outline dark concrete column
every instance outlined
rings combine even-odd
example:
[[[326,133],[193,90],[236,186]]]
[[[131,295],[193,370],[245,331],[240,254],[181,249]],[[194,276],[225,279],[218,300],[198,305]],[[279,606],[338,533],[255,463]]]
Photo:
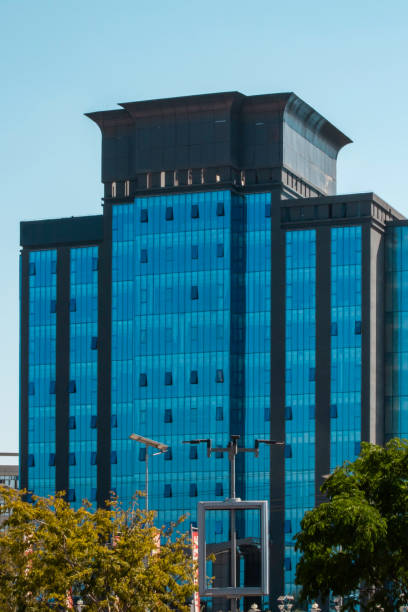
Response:
[[[280,190],[275,190],[271,195],[271,319],[271,385],[270,408],[270,438],[281,441],[285,439],[285,290],[285,231],[281,229]],[[276,607],[276,598],[283,593],[284,579],[283,567],[284,559],[284,535],[283,531],[284,519],[284,456],[283,447],[271,447],[270,448],[270,549],[269,553],[270,567],[270,608]]]
[[[246,409],[245,400],[245,362],[246,328],[245,322],[246,316],[246,287],[245,283],[246,265],[246,228],[247,222],[246,203],[244,197],[231,194],[230,231],[231,235],[229,255],[230,267],[230,365],[229,388],[230,402],[229,431],[230,435],[240,435],[242,444],[251,444],[245,438],[245,413]],[[236,494],[242,499],[246,499],[245,464],[245,453],[239,453],[236,458]],[[241,257],[236,257],[242,249]]]
[[[329,474],[330,468],[330,391],[331,345],[331,227],[321,227],[317,229],[316,244],[316,405],[315,416],[316,420],[315,429],[316,440],[315,451],[315,484],[316,506],[325,499],[319,490],[323,482],[323,475]]]
[[[97,455],[98,470],[97,481],[97,502],[99,507],[103,507],[111,489],[111,470],[110,459],[111,437],[111,315],[112,289],[112,206],[105,203],[104,214],[104,234],[102,244],[99,248],[98,283],[98,420],[97,442],[98,446]]]
[[[67,491],[69,479],[68,457],[69,441],[68,419],[69,415],[69,401],[68,388],[69,382],[70,330],[70,315],[69,311],[70,289],[70,247],[60,247],[57,252],[57,308],[56,331],[56,486],[56,491]]]
[[[29,309],[29,278],[28,273],[29,251],[23,250],[21,254],[20,283],[20,386],[20,446],[19,469],[19,482],[20,488],[28,488],[28,467],[27,463],[28,457],[28,358]]]
[[[371,385],[370,374],[371,360],[370,356],[371,348],[371,302],[370,298],[371,260],[371,229],[369,223],[365,223],[362,227],[362,356],[361,354],[362,370],[361,399],[361,441],[370,441],[370,404],[371,394],[370,383]]]

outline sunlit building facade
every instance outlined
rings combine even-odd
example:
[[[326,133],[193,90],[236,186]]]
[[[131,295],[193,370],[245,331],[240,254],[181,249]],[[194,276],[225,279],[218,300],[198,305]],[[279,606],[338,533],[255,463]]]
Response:
[[[0,460],[0,486],[15,489],[19,489],[19,466],[16,464],[6,464],[2,462],[6,460]],[[17,453],[5,453],[1,452],[0,455],[1,458],[9,458],[17,455]],[[0,530],[2,523],[9,517],[9,512],[6,512],[0,516]],[[1,503],[1,497],[0,500]]]
[[[256,438],[285,440],[285,447],[263,447],[258,458],[241,454],[237,463],[237,492],[241,498],[269,500],[271,597],[295,592],[296,556],[293,537],[305,512],[321,502],[322,478],[345,460],[359,455],[361,440],[382,443],[394,435],[408,435],[408,389],[406,381],[408,346],[408,267],[407,226],[402,216],[373,194],[336,195],[336,163],[339,150],[351,141],[293,93],[250,97],[235,92],[124,104],[119,110],[89,114],[102,130],[103,214],[99,216],[26,222],[21,224],[21,485],[40,496],[64,489],[70,502],[79,505],[84,497],[100,505],[114,492],[127,504],[145,485],[145,449],[128,438],[132,432],[167,443],[168,451],[149,460],[149,502],[163,525],[186,513],[194,524],[197,501],[228,497],[228,460],[220,453],[207,458],[204,445],[182,445],[191,438],[211,438],[215,445],[225,444],[231,434],[239,434],[241,443],[252,447]],[[224,542],[229,531],[222,519],[212,521],[213,541]],[[242,537],[253,535],[251,523],[241,525]]]

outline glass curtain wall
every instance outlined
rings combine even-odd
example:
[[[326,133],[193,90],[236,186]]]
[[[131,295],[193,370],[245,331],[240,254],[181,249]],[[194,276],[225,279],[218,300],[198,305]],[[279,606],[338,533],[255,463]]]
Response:
[[[301,230],[286,232],[286,330],[285,431],[285,522],[284,593],[296,593],[295,576],[298,554],[294,550],[293,536],[300,528],[300,522],[305,512],[313,508],[315,503],[315,379],[316,357],[315,349],[316,337],[316,230]]]
[[[408,438],[408,294],[408,226],[398,226],[387,230],[386,241],[387,246],[386,261],[386,399],[385,439],[388,440],[394,437]]]
[[[92,501],[96,501],[97,473],[97,373],[98,349],[98,247],[71,248],[70,255],[70,364],[69,387],[69,454],[68,458],[69,470],[69,484],[68,497],[74,506],[80,506],[84,498]]]
[[[56,290],[57,254],[56,250],[30,251],[29,258],[29,318],[28,381],[28,489],[37,495],[44,496],[55,490],[55,432],[56,366]]]
[[[245,312],[245,344],[243,348],[245,364],[245,388],[244,395],[245,409],[244,440],[246,447],[253,447],[255,439],[270,439],[270,350],[271,338],[270,327],[271,289],[271,193],[259,193],[246,195],[245,262],[245,295],[243,301]],[[266,500],[270,495],[270,448],[261,445],[258,459],[251,453],[240,456],[244,459],[245,499]],[[239,559],[240,575],[240,584],[259,584],[260,578],[259,549],[259,522],[253,512],[246,512],[243,519],[244,530],[237,520],[238,537],[252,538],[253,544],[245,549]]]
[[[245,401],[246,405],[245,434],[246,445],[253,446],[256,438],[270,439],[270,355],[271,335],[270,330],[271,286],[271,199],[270,192],[246,195],[247,210],[246,243],[246,292],[245,369]],[[251,454],[245,455],[246,498],[262,500],[269,498],[270,476],[269,447],[263,446],[257,459]]]
[[[145,488],[145,449],[127,438],[133,432],[169,444],[168,452],[149,459],[149,507],[159,511],[159,523],[167,523],[188,511],[192,522],[196,521],[196,504],[199,499],[224,498],[228,491],[228,460],[220,455],[207,459],[205,445],[191,446],[181,444],[184,439],[210,437],[217,444],[223,444],[230,432],[229,380],[230,314],[230,242],[231,196],[228,191],[136,198],[133,204],[114,205],[113,209],[112,248],[112,487],[126,504],[135,492]],[[217,519],[212,528],[221,542],[225,538],[227,525]]]
[[[360,451],[361,431],[361,349],[362,327],[361,299],[362,251],[362,233],[360,225],[347,227],[332,228],[331,233],[331,396],[330,415],[331,419],[330,466],[331,471],[346,460],[354,460]]]

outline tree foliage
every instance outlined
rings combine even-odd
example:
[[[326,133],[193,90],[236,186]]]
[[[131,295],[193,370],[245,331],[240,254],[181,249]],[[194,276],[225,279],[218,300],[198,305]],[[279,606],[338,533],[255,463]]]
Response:
[[[295,536],[296,549],[303,554],[297,566],[296,581],[302,586],[301,595],[303,600],[321,597],[328,598],[331,593],[343,597],[343,610],[361,610],[383,610],[393,612],[408,603],[408,440],[393,439],[383,447],[363,442],[360,456],[352,463],[348,462],[336,469],[321,487],[328,500],[305,515],[301,523],[301,531]]]
[[[136,503],[127,512],[115,501],[106,508],[94,510],[86,503],[76,510],[67,503],[62,495],[46,498],[33,497],[33,503],[24,502],[24,493],[0,487],[0,513],[4,515],[11,510],[11,516],[7,518],[0,533],[0,611],[36,611],[58,606],[67,607],[68,593],[83,599],[86,611],[145,612],[149,610],[189,610],[188,603],[194,592],[194,564],[191,558],[191,546],[186,535],[177,533],[178,522],[168,530],[153,527],[154,513],[140,510]]]

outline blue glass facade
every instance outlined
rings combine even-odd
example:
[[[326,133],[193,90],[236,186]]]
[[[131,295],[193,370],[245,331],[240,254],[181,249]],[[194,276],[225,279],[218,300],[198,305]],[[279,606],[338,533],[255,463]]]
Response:
[[[312,509],[315,504],[315,400],[316,356],[315,352],[316,338],[316,230],[300,230],[286,232],[286,350],[285,413],[285,521],[284,526],[285,538],[284,577],[285,593],[292,593],[296,591],[295,578],[297,555],[294,550],[293,536],[298,530],[305,511]]]
[[[195,523],[198,500],[225,498],[229,493],[228,460],[220,454],[207,458],[205,445],[182,445],[183,440],[210,436],[214,444],[221,447],[232,433],[241,435],[241,443],[251,447],[256,438],[269,439],[274,406],[271,391],[271,302],[279,288],[272,286],[272,252],[271,193],[234,195],[228,190],[138,197],[132,203],[112,205],[112,321],[111,348],[110,487],[126,505],[136,491],[145,489],[145,449],[128,438],[134,432],[169,444],[169,452],[150,458],[149,506],[158,511],[158,521],[165,524],[188,512],[190,521]],[[96,502],[98,487],[98,354],[98,276],[100,246],[84,246],[66,249],[67,264],[59,262],[58,270],[69,270],[69,290],[60,309],[61,282],[57,274],[57,249],[30,251],[28,259],[28,488],[43,496],[54,492],[56,485],[56,411],[58,358],[64,364],[64,355],[56,355],[56,336],[68,333],[67,388],[59,392],[68,396],[67,497],[76,506],[85,498]],[[314,507],[316,482],[316,280],[319,263],[316,259],[317,230],[305,228],[285,231],[285,400],[284,499],[281,529],[284,533],[283,575],[285,593],[295,592],[296,556],[292,539],[305,512]],[[330,412],[330,470],[359,453],[361,437],[362,355],[363,320],[362,297],[362,226],[343,226],[330,228]],[[408,281],[408,253],[405,226],[388,230],[386,319],[387,323],[386,436],[408,435],[405,419],[405,352],[406,285]],[[270,452],[262,446],[259,456],[239,455],[237,463],[237,493],[247,499],[270,499]],[[224,542],[228,535],[227,517],[213,513],[207,526],[212,543]],[[238,523],[238,537],[257,535],[257,520],[244,516]],[[241,559],[240,580],[244,580],[244,563]],[[67,333],[61,329],[68,312]]]
[[[29,303],[28,326],[29,330],[28,339],[28,469],[27,488],[42,496],[55,491],[55,454],[56,388],[56,274],[57,254],[56,250],[30,251],[28,267],[28,299]]]
[[[246,195],[246,280],[245,348],[245,441],[248,446],[252,446],[255,438],[266,439],[270,438],[270,392],[271,298],[271,195],[267,193]],[[265,446],[256,459],[251,453],[245,457],[246,499],[269,499],[269,472],[270,452]]]
[[[205,445],[183,446],[183,439],[209,437],[219,447],[233,434],[241,435],[240,443],[252,446],[256,438],[286,439],[285,449],[260,449],[259,458],[244,453],[237,457],[237,494],[248,499],[269,499],[271,510],[272,581],[274,595],[295,592],[296,560],[292,541],[305,511],[314,506],[321,476],[359,453],[361,438],[378,442],[396,435],[408,436],[408,323],[408,228],[401,216],[373,194],[334,196],[337,152],[350,140],[293,94],[249,96],[234,92],[121,105],[121,111],[89,114],[102,131],[104,200],[103,215],[22,223],[21,426],[21,484],[43,496],[67,488],[69,501],[78,505],[84,497],[101,504],[113,489],[125,504],[145,485],[145,449],[128,438],[134,432],[169,444],[168,453],[150,458],[150,507],[159,511],[158,521],[164,524],[187,512],[195,522],[197,500],[221,499],[229,495],[228,460],[220,455],[207,459]],[[226,520],[214,513],[207,526],[212,543],[224,542],[229,532]],[[256,534],[256,520],[239,519],[238,537]],[[386,368],[382,370],[383,288],[385,284]],[[382,277],[384,241],[387,247],[385,282]],[[385,432],[383,428],[383,378],[385,390]]]
[[[330,417],[331,429],[330,452],[330,471],[347,460],[354,460],[360,451],[361,431],[361,393],[362,319],[362,231],[360,226],[331,228],[331,392]]]
[[[68,420],[69,436],[69,454],[68,458],[69,476],[69,496],[74,505],[80,505],[84,498],[92,501],[96,501],[97,479],[97,375],[98,349],[98,247],[71,248],[70,255],[70,355],[69,378],[69,416]]]
[[[385,437],[387,441],[396,436],[408,439],[408,226],[399,226],[393,228],[389,228],[387,236],[386,269],[386,383],[385,399],[386,403]]]
[[[137,198],[134,204],[113,206],[112,235],[112,412],[116,421],[112,431],[112,487],[126,504],[137,490],[143,490],[145,485],[144,452],[128,436],[133,432],[159,440],[169,445],[170,452],[150,459],[149,504],[158,511],[160,523],[166,523],[187,511],[195,522],[197,498],[212,499],[228,493],[228,462],[220,456],[207,459],[205,446],[192,447],[182,444],[182,440],[205,436],[211,437],[216,444],[223,444],[230,430],[230,417],[231,233],[231,196],[229,192],[217,192]],[[225,537],[226,525],[213,524],[220,538]]]

